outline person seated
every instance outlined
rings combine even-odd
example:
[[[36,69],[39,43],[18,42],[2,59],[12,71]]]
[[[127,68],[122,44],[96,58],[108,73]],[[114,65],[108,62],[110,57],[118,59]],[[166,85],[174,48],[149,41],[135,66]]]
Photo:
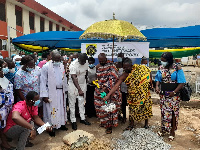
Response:
[[[24,150],[29,136],[31,140],[35,139],[36,135],[35,125],[34,127],[33,122],[38,126],[41,126],[45,124],[39,117],[38,114],[38,106],[40,102],[38,93],[34,91],[30,91],[26,96],[26,100],[22,101],[20,101],[13,106],[12,110],[9,114],[4,132],[7,137],[7,138],[18,139],[17,148],[17,150]],[[48,129],[47,127],[47,131],[51,131],[52,129],[50,126]]]

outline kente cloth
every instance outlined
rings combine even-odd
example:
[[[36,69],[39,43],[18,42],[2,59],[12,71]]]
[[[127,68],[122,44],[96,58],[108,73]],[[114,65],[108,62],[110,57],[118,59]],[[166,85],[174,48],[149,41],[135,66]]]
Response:
[[[179,114],[180,104],[180,97],[178,96],[170,97],[166,95],[160,95],[160,99],[161,117],[161,128],[163,131],[170,132],[172,127],[172,115],[174,111],[174,113],[176,122],[175,126],[175,130],[177,130]],[[173,67],[170,71],[170,69],[166,69],[162,66],[160,66],[156,76],[155,81],[157,81],[165,83],[184,83],[186,82],[184,74],[182,70],[177,70],[177,65],[173,65]]]
[[[105,101],[102,99],[100,94],[102,91],[102,86],[106,87],[108,91],[106,92],[109,92],[114,86],[118,80],[118,72],[115,65],[108,61],[104,66],[100,66],[97,70],[96,74],[97,74],[98,83],[100,87],[100,88],[95,87],[94,99],[94,103],[97,117],[100,119],[101,125],[107,128],[110,127],[114,126],[115,128],[118,124],[118,111],[120,110],[121,102],[121,94],[119,88],[113,93],[108,101],[108,103],[114,103],[116,106],[116,110],[115,110],[112,112],[107,112],[102,109],[101,110],[101,106],[105,105]]]
[[[66,121],[67,121],[66,102],[66,101],[63,96],[66,90],[65,86],[67,86],[67,83],[65,79],[64,78],[66,77],[63,64],[58,65],[60,66],[56,66],[51,62],[53,61],[49,61],[43,66],[41,70],[40,85],[40,96],[43,97],[48,97],[50,101],[50,103],[43,103],[43,114],[44,122],[48,122],[50,123],[57,129],[61,127],[61,125],[65,125]]]
[[[150,93],[150,84],[149,86],[150,80],[150,72],[151,72],[149,68],[143,65],[134,64],[132,68],[132,70],[128,77],[126,78],[125,83],[126,83],[128,87],[127,102],[128,100],[129,110],[129,116],[135,121],[140,121],[151,118],[153,116],[152,113],[152,101]]]

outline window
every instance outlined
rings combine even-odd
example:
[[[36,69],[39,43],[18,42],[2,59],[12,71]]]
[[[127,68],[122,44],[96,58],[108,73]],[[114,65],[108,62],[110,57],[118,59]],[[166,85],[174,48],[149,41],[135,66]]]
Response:
[[[41,17],[40,20],[40,32],[44,32],[44,18]]]
[[[34,30],[34,13],[29,12],[29,25],[31,30]]]
[[[59,25],[56,25],[56,31],[59,31]]]
[[[0,1],[0,19],[1,21],[5,21],[6,23],[6,18],[5,7],[5,3],[1,3]]]
[[[49,31],[52,31],[52,22],[49,21]]]
[[[17,6],[15,6],[15,10],[16,20],[16,24],[17,26],[21,26],[22,28],[22,8]]]
[[[66,28],[62,27],[62,31],[65,31],[65,29]]]

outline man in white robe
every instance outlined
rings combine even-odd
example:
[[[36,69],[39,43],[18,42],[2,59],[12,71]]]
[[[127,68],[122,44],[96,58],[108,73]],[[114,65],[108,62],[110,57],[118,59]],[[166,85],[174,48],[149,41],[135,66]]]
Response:
[[[64,68],[64,66],[60,61],[61,54],[60,56],[59,52],[54,50],[52,53],[52,60],[48,62],[43,66],[41,70],[40,85],[40,95],[43,99],[43,118],[44,122],[48,122],[52,124],[54,128],[58,129],[59,128],[64,129],[62,130],[67,130],[66,126],[65,125],[67,121],[66,102],[66,101],[63,96],[65,93],[67,89],[67,82],[65,73]],[[51,135],[55,137],[55,132]]]
[[[77,127],[75,113],[75,108],[76,98],[78,98],[78,105],[79,109],[80,117],[81,118],[80,123],[82,123],[86,125],[90,125],[90,124],[85,118],[85,106],[84,106],[86,94],[87,86],[86,82],[86,78],[88,67],[87,55],[82,53],[80,53],[77,59],[70,64],[69,69],[70,73],[69,74],[69,83],[68,81],[69,86],[68,93],[69,101],[70,115],[70,119],[72,124],[72,128],[73,130],[77,130]]]

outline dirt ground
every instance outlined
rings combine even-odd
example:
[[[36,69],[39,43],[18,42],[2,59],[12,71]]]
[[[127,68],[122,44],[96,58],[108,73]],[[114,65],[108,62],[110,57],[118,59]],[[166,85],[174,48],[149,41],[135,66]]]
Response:
[[[180,114],[178,130],[176,132],[176,136],[174,141],[173,142],[169,142],[168,140],[168,136],[163,137],[167,143],[171,144],[172,148],[170,149],[175,150],[196,150],[200,149],[200,109],[191,108],[181,108],[180,110]],[[62,141],[63,136],[73,131],[71,128],[71,124],[68,125],[69,130],[67,131],[56,130],[56,137],[51,137],[46,133],[44,133],[40,135],[38,135],[34,141],[31,141],[34,143],[34,147],[30,148],[26,148],[26,150],[57,150],[62,149],[64,144]],[[101,140],[101,139],[112,142],[114,137],[115,138],[120,138],[121,134],[122,133],[124,128],[128,125],[128,121],[124,124],[120,123],[119,126],[113,129],[113,133],[109,135],[105,134],[105,129],[99,127],[99,123],[97,119],[95,118],[89,118],[88,120],[93,124],[90,126],[86,126],[82,124],[81,125],[77,119],[78,127],[78,129],[86,131],[90,133],[94,134],[95,138]],[[153,117],[150,119],[149,124],[155,128],[155,132],[159,130],[160,124],[160,110],[159,105],[153,105]],[[142,123],[137,123],[136,128],[138,128],[143,127],[144,123],[145,122],[140,122]]]
[[[200,94],[193,94],[190,102],[182,102],[181,105],[179,122],[178,129],[176,132],[176,136],[173,142],[168,142],[168,134],[164,138],[167,143],[171,144],[171,150],[199,150],[200,148]],[[56,132],[56,137],[50,137],[46,132],[39,135],[36,138],[33,142],[35,147],[30,148],[26,148],[26,150],[58,150],[67,148],[67,146],[63,143],[62,138],[67,134],[73,131],[69,122],[68,124],[68,131],[64,131],[58,130]],[[99,127],[99,121],[95,118],[89,118],[88,120],[93,124],[89,127],[79,123],[79,119],[77,119],[78,129],[86,131],[90,133],[94,134],[95,138],[100,141],[104,141],[112,143],[114,138],[120,138],[123,131],[128,125],[128,119],[125,124],[119,123],[119,126],[113,129],[113,133],[109,135],[105,134],[105,129]],[[157,94],[152,93],[152,97],[154,101],[153,110],[153,117],[149,121],[149,125],[154,128],[155,132],[160,131],[160,122],[161,118],[160,116],[159,99]],[[192,86],[194,92],[195,90],[195,85],[196,77],[200,75],[200,68],[196,67],[182,67],[185,73],[186,79]],[[144,127],[144,122],[140,122],[136,124],[136,128]],[[128,112],[126,117],[128,118]]]

